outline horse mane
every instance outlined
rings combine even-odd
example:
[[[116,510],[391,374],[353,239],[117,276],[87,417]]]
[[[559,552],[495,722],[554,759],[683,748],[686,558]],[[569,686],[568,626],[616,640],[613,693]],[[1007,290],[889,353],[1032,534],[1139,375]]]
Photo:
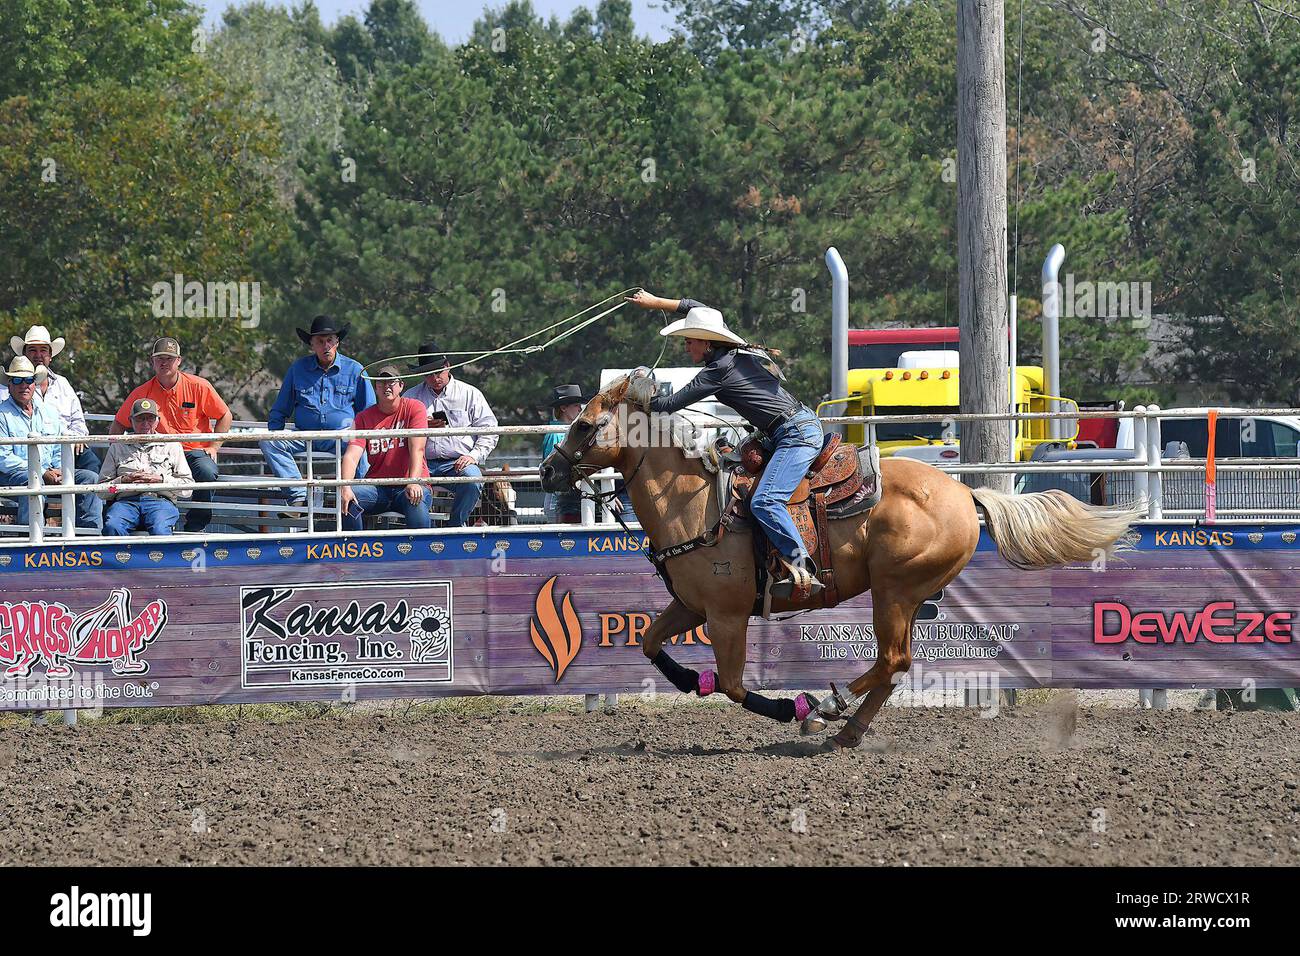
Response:
[[[698,437],[700,426],[679,412],[669,415],[669,435],[673,447],[681,451],[688,457],[699,457],[703,449],[696,444],[686,439],[682,432],[689,429],[693,439]],[[631,374],[624,374],[609,383],[596,397],[602,399],[607,410],[611,410],[624,402]]]

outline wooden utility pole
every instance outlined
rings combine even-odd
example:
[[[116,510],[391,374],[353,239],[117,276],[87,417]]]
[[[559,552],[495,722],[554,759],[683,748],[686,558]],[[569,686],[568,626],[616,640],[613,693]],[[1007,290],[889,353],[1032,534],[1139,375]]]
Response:
[[[958,150],[958,248],[961,411],[969,413],[1005,412],[1009,403],[1007,277],[1007,171],[1004,48],[1004,0],[957,0]],[[960,447],[962,463],[1009,461],[1012,456],[1011,432],[1005,421],[962,422]],[[1009,475],[966,475],[967,483],[1011,491],[1013,481]]]

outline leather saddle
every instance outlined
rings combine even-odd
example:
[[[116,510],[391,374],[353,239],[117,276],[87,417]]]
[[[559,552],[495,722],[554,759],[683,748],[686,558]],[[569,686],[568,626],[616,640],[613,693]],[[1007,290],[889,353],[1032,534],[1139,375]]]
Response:
[[[881,486],[878,451],[874,446],[859,447],[842,441],[839,434],[826,435],[822,449],[786,504],[809,555],[813,555],[818,568],[817,577],[825,588],[820,593],[822,607],[834,607],[839,599],[834,579],[828,521],[856,516],[869,511],[881,498]],[[720,501],[726,502],[723,523],[733,528],[739,522],[751,522],[757,532],[761,526],[752,521],[749,502],[770,456],[770,447],[756,434],[733,449],[723,444],[714,449],[718,464]],[[760,532],[754,535],[759,568],[766,568],[769,575],[779,574],[782,568],[778,552]],[[806,591],[792,597],[797,603],[807,600],[811,595]]]

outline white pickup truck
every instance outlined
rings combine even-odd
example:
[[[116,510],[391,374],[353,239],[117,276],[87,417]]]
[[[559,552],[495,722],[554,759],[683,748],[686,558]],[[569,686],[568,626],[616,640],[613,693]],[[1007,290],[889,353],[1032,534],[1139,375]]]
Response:
[[[1260,416],[1238,408],[1220,408],[1215,431],[1215,460],[1242,458],[1295,460],[1296,468],[1273,472],[1218,471],[1217,500],[1220,515],[1244,518],[1260,518],[1292,513],[1300,509],[1300,418],[1288,416]],[[1130,458],[1134,455],[1132,419],[1122,420],[1115,447],[1075,451],[1043,449],[1036,459],[1045,462],[1079,462],[1080,473],[1026,474],[1017,478],[1017,490],[1024,492],[1060,488],[1078,498],[1098,504],[1130,501],[1135,494],[1134,475],[1085,470],[1091,462]],[[1182,407],[1160,410],[1160,447],[1165,461],[1181,458],[1205,460],[1209,446],[1208,407]],[[1166,516],[1192,516],[1205,510],[1204,471],[1165,472],[1162,482],[1163,508]]]
[[[1296,458],[1300,441],[1300,418],[1289,416],[1257,416],[1244,409],[1219,408],[1215,436],[1215,458]],[[1175,441],[1186,445],[1188,456],[1195,459],[1205,459],[1208,448],[1208,407],[1162,409],[1160,416],[1160,438],[1162,450]],[[1133,448],[1131,420],[1126,420],[1127,428],[1121,426],[1117,447]]]

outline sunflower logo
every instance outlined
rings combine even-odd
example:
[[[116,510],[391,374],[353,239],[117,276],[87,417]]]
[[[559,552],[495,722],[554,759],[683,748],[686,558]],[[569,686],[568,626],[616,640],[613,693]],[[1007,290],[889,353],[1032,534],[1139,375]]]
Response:
[[[434,605],[416,607],[410,616],[408,629],[411,636],[412,648],[412,657],[415,661],[423,663],[445,660],[449,656],[451,633],[451,615],[445,608]]]

